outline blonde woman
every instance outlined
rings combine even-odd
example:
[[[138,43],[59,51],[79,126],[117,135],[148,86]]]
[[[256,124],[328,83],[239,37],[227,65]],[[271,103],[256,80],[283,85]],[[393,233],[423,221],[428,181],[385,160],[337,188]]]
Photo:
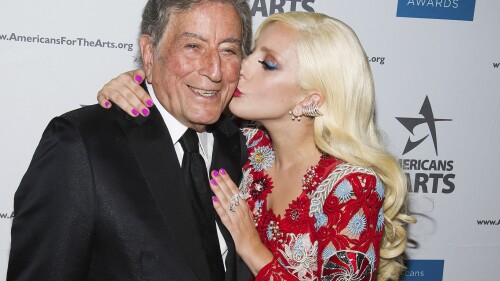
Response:
[[[211,172],[214,207],[233,238],[238,252],[255,276],[255,280],[397,280],[403,268],[401,256],[406,248],[407,236],[405,225],[415,220],[406,214],[406,179],[393,156],[387,152],[379,137],[379,131],[374,122],[375,97],[372,73],[365,53],[356,35],[350,27],[338,20],[319,13],[290,12],[281,14],[274,14],[265,20],[256,32],[254,51],[243,61],[238,88],[229,106],[232,113],[242,119],[255,121],[256,126],[243,128],[242,132],[247,137],[248,160],[243,169],[244,178],[238,188],[223,169]],[[102,106],[110,107],[110,99],[135,116],[151,105],[148,96],[137,84],[142,81],[143,72],[136,70],[135,83],[130,72],[114,79],[101,90],[98,98]]]

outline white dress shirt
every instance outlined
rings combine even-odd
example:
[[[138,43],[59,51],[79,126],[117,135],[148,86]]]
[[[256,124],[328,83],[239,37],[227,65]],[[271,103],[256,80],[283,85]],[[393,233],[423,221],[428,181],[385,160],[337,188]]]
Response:
[[[181,166],[184,152],[180,143],[179,140],[188,128],[182,124],[169,113],[160,103],[156,97],[150,84],[146,84],[149,92],[154,103],[158,109],[168,129],[173,142],[175,151],[177,155],[180,164]],[[207,178],[209,178],[209,171],[212,159],[212,155],[214,142],[214,138],[212,133],[205,132],[201,133],[197,133],[199,140],[199,151],[205,162],[207,171]],[[217,233],[223,262],[226,258],[228,249],[225,241],[216,222]],[[224,263],[224,269],[227,269],[224,261]]]

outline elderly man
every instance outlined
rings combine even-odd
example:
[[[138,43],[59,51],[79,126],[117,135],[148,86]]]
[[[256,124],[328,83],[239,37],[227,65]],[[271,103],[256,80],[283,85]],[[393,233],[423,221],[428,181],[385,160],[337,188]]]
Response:
[[[233,241],[211,207],[207,168],[222,168],[238,182],[241,176],[241,166],[246,159],[245,146],[237,128],[221,115],[237,85],[243,50],[248,50],[251,33],[251,18],[248,3],[244,0],[149,0],[144,10],[139,41],[142,60],[150,90],[157,106],[152,108],[148,117],[140,119],[128,118],[126,113],[118,109],[105,110],[97,106],[90,106],[67,113],[52,120],[45,131],[31,163],[15,195],[15,217],[12,228],[12,241],[7,280],[59,280],[63,281],[90,280],[249,280],[248,271],[236,254]]]

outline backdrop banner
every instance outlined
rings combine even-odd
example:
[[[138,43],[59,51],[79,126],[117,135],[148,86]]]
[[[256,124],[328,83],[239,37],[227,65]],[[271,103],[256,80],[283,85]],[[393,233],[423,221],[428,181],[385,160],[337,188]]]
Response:
[[[411,244],[408,250],[408,267],[403,280],[498,280],[497,265],[500,249],[500,186],[495,175],[499,170],[500,142],[500,38],[497,31],[500,26],[500,1],[450,0],[395,0],[387,1],[357,0],[250,0],[255,28],[270,14],[289,11],[321,12],[343,20],[356,31],[366,51],[374,74],[377,96],[377,123],[384,132],[389,149],[395,154],[409,181],[410,209],[419,222],[410,227]],[[147,0],[68,1],[58,0],[34,1],[0,0],[0,68],[2,111],[5,120],[0,123],[0,171],[0,279],[6,276],[10,243],[10,230],[13,217],[13,197],[46,125],[54,117],[81,106],[95,103],[98,90],[112,78],[123,72],[134,68],[134,58],[138,50],[137,37],[142,10]]]

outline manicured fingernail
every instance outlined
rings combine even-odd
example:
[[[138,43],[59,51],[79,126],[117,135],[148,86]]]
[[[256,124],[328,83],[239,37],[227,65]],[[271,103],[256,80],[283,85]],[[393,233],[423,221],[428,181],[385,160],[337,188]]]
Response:
[[[148,107],[152,107],[153,105],[153,101],[149,100],[147,100],[146,103]]]
[[[212,174],[214,177],[218,177],[219,175],[219,174],[215,169],[214,171],[213,169]]]
[[[105,107],[108,108],[111,106],[111,103],[108,101],[105,102]]]
[[[214,202],[218,202],[218,200],[216,196],[212,196],[212,201]]]
[[[149,114],[149,110],[145,108],[143,110],[142,108],[142,113],[144,116],[148,116]]]
[[[226,169],[220,169],[219,172],[220,174],[225,175],[228,173],[224,170]]]
[[[217,185],[217,182],[213,179],[210,180],[211,184],[216,185]]]
[[[136,76],[134,78],[137,83],[141,83],[142,81],[142,76],[138,75],[134,75]]]
[[[138,110],[137,109],[133,109],[132,112],[132,113],[134,116],[138,116]]]

